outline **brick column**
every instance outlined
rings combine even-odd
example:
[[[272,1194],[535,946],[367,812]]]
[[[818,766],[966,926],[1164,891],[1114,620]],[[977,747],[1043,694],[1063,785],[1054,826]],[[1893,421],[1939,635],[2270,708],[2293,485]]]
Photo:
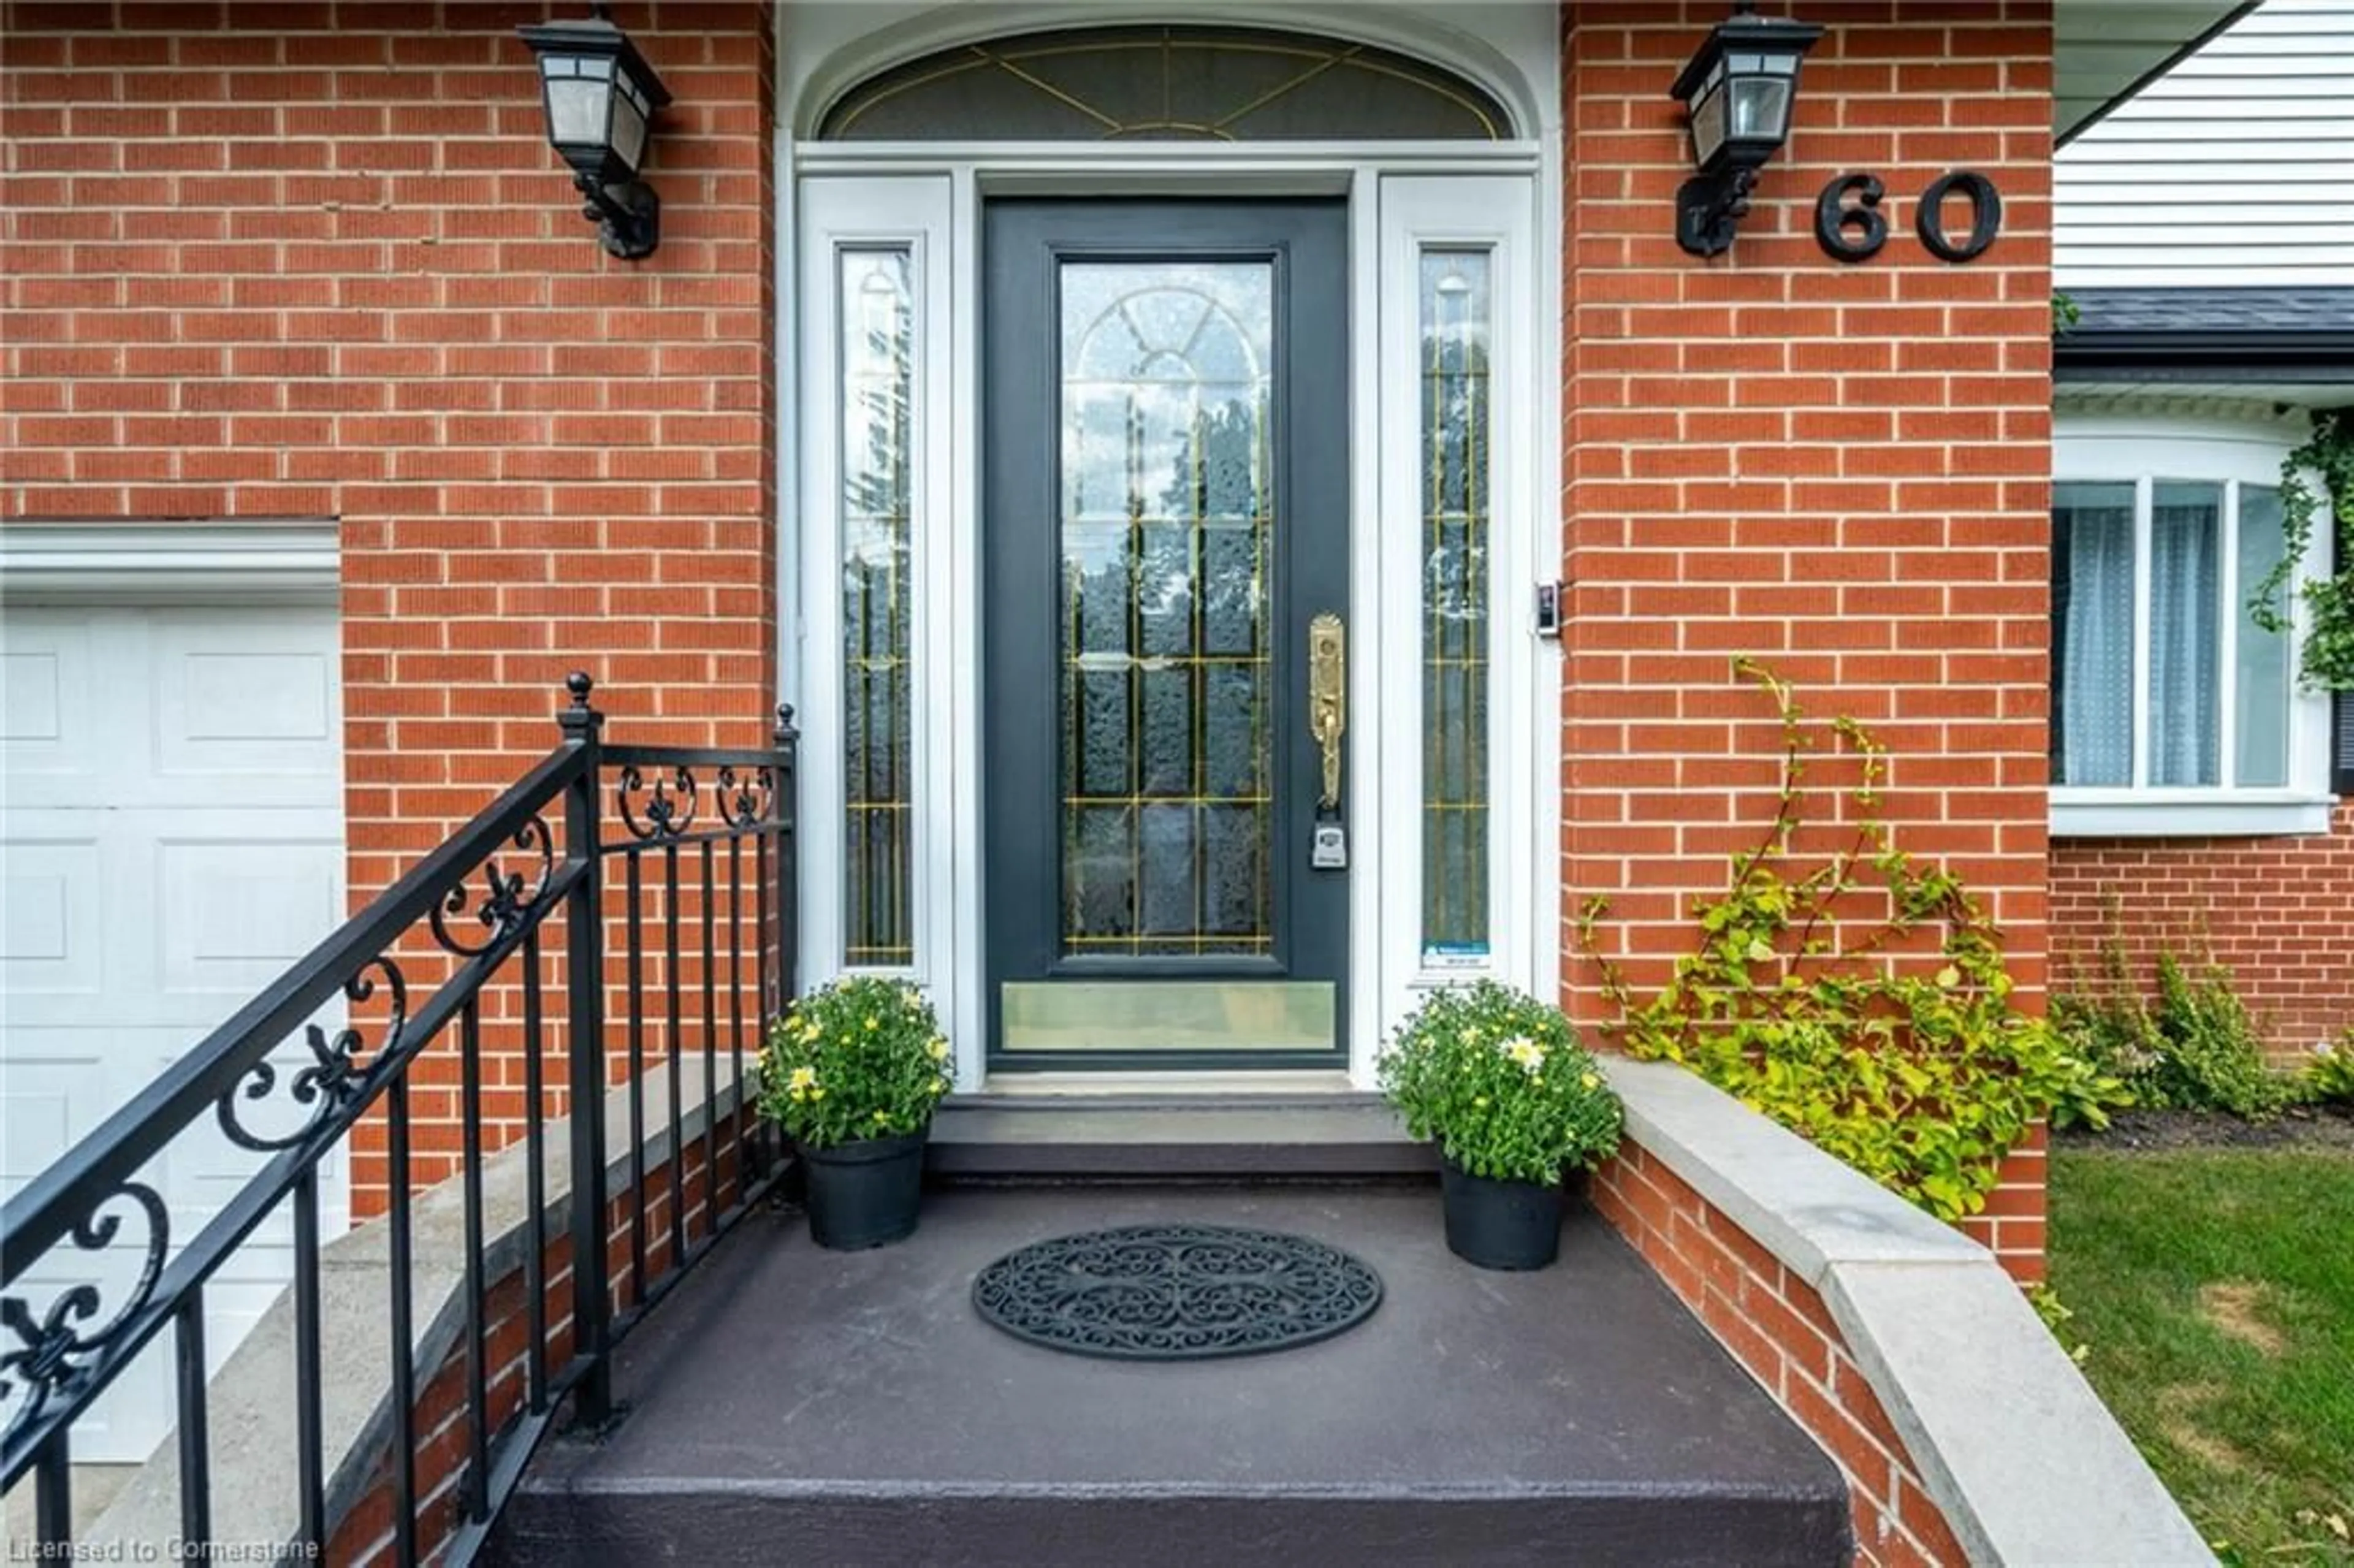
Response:
[[[2044,982],[2048,566],[2051,27],[2046,0],[1821,0],[1794,9],[1829,30],[1805,64],[1790,144],[1766,168],[1732,251],[1703,260],[1673,240],[1673,193],[1691,171],[1681,109],[1667,94],[1677,69],[1725,12],[1714,0],[1566,5],[1563,23],[1566,134],[1564,567],[1575,588],[1566,638],[1564,948],[1575,952],[1577,910],[1594,894],[1612,902],[1601,938],[1638,984],[1656,983],[1694,940],[1691,896],[1723,888],[1728,856],[1770,819],[1777,737],[1772,713],[1727,671],[1734,653],[1754,653],[1797,684],[1811,715],[1850,714],[1872,726],[1892,751],[1884,810],[1899,845],[1961,874],[1995,913],[2031,1006]],[[1952,265],[1931,255],[1913,228],[1920,192],[1956,168],[1984,173],[2004,201],[2001,237],[1976,260]],[[1849,265],[1824,254],[1811,230],[1817,193],[1851,171],[1882,179],[1890,237],[1875,258]],[[1605,1015],[1592,964],[1571,964],[1564,1000],[1584,1019]],[[2041,1256],[2041,1179],[2011,1246]]]

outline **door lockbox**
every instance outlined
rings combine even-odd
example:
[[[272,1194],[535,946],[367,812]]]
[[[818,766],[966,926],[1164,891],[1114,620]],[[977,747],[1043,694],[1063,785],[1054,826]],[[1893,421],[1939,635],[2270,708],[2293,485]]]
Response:
[[[1312,869],[1324,870],[1345,869],[1347,864],[1345,829],[1337,818],[1317,821],[1312,832],[1310,864]]]

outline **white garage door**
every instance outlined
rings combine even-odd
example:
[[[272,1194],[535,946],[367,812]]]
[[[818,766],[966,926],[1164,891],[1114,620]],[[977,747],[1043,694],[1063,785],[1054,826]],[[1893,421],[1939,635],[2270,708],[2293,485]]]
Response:
[[[340,923],[344,916],[338,626],[332,608],[282,604],[237,606],[9,605],[0,620],[0,1159],[10,1192],[55,1160]],[[208,1117],[185,1133],[143,1175],[169,1204],[174,1245],[191,1238],[260,1160],[229,1143]],[[168,1331],[74,1433],[76,1460],[143,1460],[173,1422]],[[207,1352],[217,1367],[290,1273],[292,1222],[282,1207],[208,1288]],[[142,1220],[121,1203],[126,1244],[101,1259],[60,1248],[26,1290],[37,1310],[96,1261],[109,1317],[136,1276]],[[324,1181],[326,1234],[343,1229],[348,1201],[341,1157]]]

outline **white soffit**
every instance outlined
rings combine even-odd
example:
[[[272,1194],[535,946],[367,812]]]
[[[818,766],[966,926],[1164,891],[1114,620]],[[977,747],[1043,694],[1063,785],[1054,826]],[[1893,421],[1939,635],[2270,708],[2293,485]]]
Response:
[[[2250,7],[2246,0],[2057,0],[2055,14],[2054,133],[2064,141],[2085,127],[2123,96],[2196,44]]]

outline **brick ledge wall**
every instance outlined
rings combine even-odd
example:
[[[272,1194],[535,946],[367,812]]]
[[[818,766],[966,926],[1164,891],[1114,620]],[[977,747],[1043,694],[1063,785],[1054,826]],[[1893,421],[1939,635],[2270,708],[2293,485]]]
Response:
[[[1628,1140],[1594,1181],[1595,1203],[1739,1362],[1839,1466],[1849,1481],[1860,1560],[1873,1564],[2091,1562],[2211,1563],[2204,1542],[1988,1252],[1676,1065],[1612,1059],[1606,1070],[1628,1103]]]
[[[1869,1564],[1961,1563],[1967,1560],[1928,1492],[1902,1437],[1895,1432],[1817,1292],[1659,1162],[1631,1143],[1594,1179],[1594,1203],[1734,1357],[1830,1457],[1848,1481],[1859,1563]]]

